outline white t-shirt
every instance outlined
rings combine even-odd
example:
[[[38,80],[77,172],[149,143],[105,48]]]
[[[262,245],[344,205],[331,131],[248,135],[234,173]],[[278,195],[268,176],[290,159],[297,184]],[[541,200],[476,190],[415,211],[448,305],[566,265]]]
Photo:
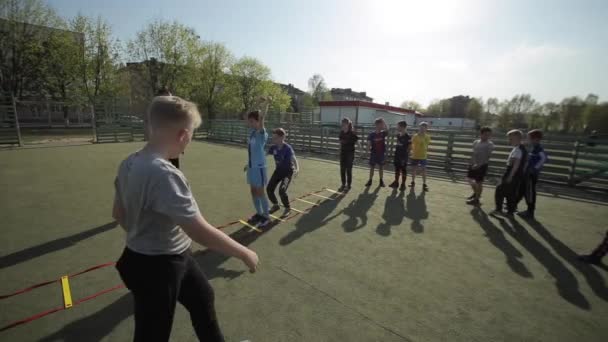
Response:
[[[511,166],[513,160],[516,159],[521,159],[522,157],[522,152],[518,145],[515,147],[514,147],[510,153],[509,157],[507,161],[507,165],[510,166]]]

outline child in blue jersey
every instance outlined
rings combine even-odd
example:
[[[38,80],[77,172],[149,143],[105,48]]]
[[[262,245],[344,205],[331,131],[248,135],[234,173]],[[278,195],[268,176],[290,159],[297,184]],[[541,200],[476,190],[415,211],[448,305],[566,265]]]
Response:
[[[533,219],[536,207],[536,186],[542,168],[548,157],[540,143],[543,136],[542,130],[535,129],[528,132],[528,159],[524,173],[524,180],[521,185],[519,201],[523,197],[527,205],[527,211],[518,213],[520,216]]]
[[[385,185],[383,181],[383,167],[385,163],[386,143],[386,138],[388,134],[388,127],[383,118],[377,118],[375,121],[375,131],[369,134],[368,138],[370,149],[370,158],[369,162],[370,166],[370,174],[368,182],[364,185],[367,187],[371,186],[374,173],[375,166],[378,165],[379,177],[380,179],[379,186],[384,187]]]
[[[276,164],[276,168],[273,173],[266,189],[269,200],[274,204],[270,210],[272,212],[280,209],[275,193],[276,187],[280,184],[279,189],[279,193],[283,206],[285,210],[282,216],[284,217],[288,215],[290,211],[290,203],[287,195],[287,191],[292,179],[299,171],[299,166],[293,150],[291,146],[285,142],[286,133],[282,128],[278,128],[273,131],[272,140],[273,144],[270,148],[268,153],[274,156]]]
[[[265,146],[268,139],[268,134],[264,125],[264,120],[265,112],[257,110],[249,113],[247,118],[250,129],[248,141],[248,163],[245,167],[247,174],[247,181],[251,188],[252,200],[257,213],[248,220],[248,223],[260,227],[264,227],[270,223],[269,214],[269,204],[264,191],[267,182],[266,157]]]

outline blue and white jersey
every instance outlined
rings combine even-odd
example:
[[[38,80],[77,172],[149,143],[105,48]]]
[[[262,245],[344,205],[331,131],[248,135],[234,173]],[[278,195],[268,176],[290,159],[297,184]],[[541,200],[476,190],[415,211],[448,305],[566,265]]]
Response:
[[[529,153],[527,164],[527,171],[531,173],[540,173],[543,166],[547,160],[547,155],[543,148],[540,144],[536,144],[531,146]]]
[[[266,168],[266,159],[265,146],[268,139],[268,134],[266,129],[259,130],[251,129],[249,133],[248,144],[248,151],[249,159],[248,164],[249,168]]]

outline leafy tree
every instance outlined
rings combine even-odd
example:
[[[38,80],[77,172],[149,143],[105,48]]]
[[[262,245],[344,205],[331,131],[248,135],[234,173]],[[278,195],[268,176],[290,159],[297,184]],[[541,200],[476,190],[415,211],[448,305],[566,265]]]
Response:
[[[466,119],[467,118],[474,120],[478,123],[481,123],[481,121],[483,110],[482,100],[480,99],[475,98],[471,98],[468,103],[465,112]]]
[[[408,109],[416,111],[421,111],[422,109],[422,108],[421,104],[415,101],[411,100],[405,100],[407,101],[403,101],[400,106],[402,108]]]
[[[249,57],[243,57],[231,66],[230,70],[233,83],[236,87],[237,93],[241,103],[241,111],[248,112],[258,106],[260,96],[264,95],[265,89],[268,89],[267,81],[270,81],[270,69],[255,58]]]
[[[96,104],[101,98],[110,99],[118,96],[121,91],[124,93],[127,86],[118,73],[119,61],[120,45],[118,41],[112,38],[112,33],[110,25],[100,17],[94,19],[80,14],[71,20],[70,25],[71,30],[82,33],[84,37],[84,43],[79,45],[81,58],[79,64],[82,89],[83,94],[91,105]]]
[[[321,101],[327,101],[331,100],[331,95],[328,88],[322,75],[318,74],[314,74],[308,81],[309,91],[310,94],[317,104]]]
[[[7,19],[2,24],[0,38],[0,78],[2,90],[11,92],[19,97],[25,96],[33,90],[40,90],[44,82],[44,77],[41,73],[43,70],[38,62],[39,55],[43,50],[42,43],[53,28],[61,26],[61,21],[53,9],[40,0],[1,0],[0,5],[0,17]]]
[[[561,108],[562,130],[566,132],[570,132],[574,131],[581,130],[583,126],[583,114],[585,110],[585,104],[579,97],[575,96],[566,98],[561,102]]]
[[[128,42],[127,49],[129,57],[136,61],[142,61],[137,65],[133,66],[135,73],[140,75],[144,84],[145,91],[144,95],[151,98],[159,88],[165,86],[177,94],[190,94],[192,91],[191,87],[195,84],[194,78],[195,76],[192,72],[193,59],[201,50],[200,38],[193,29],[177,22],[170,22],[158,20],[151,23],[145,28],[136,34],[136,38]]]
[[[197,69],[196,74],[197,80],[194,92],[196,98],[204,109],[210,119],[215,118],[216,114],[221,108],[223,103],[229,103],[229,97],[236,95],[229,89],[227,73],[234,62],[234,58],[229,50],[222,43],[206,43],[204,51],[200,51],[197,62]]]

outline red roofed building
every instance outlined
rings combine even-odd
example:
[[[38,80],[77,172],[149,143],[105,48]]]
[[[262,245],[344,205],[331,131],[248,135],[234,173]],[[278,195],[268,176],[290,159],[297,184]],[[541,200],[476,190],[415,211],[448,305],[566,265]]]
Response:
[[[380,117],[384,118],[387,124],[394,126],[397,122],[405,120],[410,125],[415,125],[417,117],[423,116],[422,113],[403,108],[362,101],[322,101],[319,103],[320,109],[320,119],[322,123],[339,124],[342,118],[346,117],[352,120],[354,124],[364,125],[365,124],[373,124],[375,119]]]

